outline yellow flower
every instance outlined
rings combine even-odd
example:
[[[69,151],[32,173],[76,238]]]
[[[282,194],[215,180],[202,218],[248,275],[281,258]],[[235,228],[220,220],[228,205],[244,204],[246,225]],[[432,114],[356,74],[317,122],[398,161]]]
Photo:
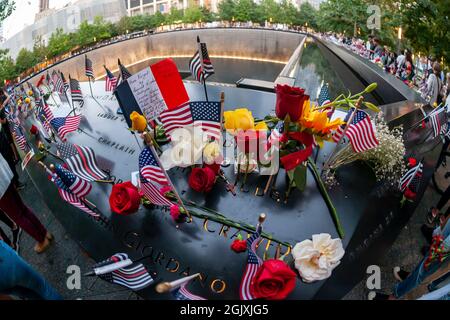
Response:
[[[231,111],[224,111],[225,124],[225,128],[232,131],[237,130],[245,130],[254,129],[254,119],[252,115],[251,111],[245,108],[241,108]]]
[[[33,96],[33,91],[31,90],[29,90],[28,93],[29,96]]]
[[[147,126],[147,122],[144,116],[141,115],[135,111],[133,111],[130,116],[130,120],[132,121],[132,129],[136,131],[141,132],[145,131],[145,130]]]
[[[312,107],[310,101],[306,101],[303,106],[303,110],[302,115],[298,122],[302,129],[308,129],[314,134],[323,135],[327,135],[344,123],[341,118],[336,119],[332,121],[328,118],[327,111],[314,110],[314,107]]]
[[[206,145],[203,151],[203,153],[204,159],[207,164],[212,164],[214,163],[216,159],[218,159],[221,154],[221,152],[220,147],[218,143],[214,141]]]
[[[31,99],[27,97],[26,99],[25,97],[25,102],[26,104],[30,104],[31,100]]]
[[[269,130],[267,124],[263,121],[259,122],[255,125],[255,130],[267,130],[265,131]]]

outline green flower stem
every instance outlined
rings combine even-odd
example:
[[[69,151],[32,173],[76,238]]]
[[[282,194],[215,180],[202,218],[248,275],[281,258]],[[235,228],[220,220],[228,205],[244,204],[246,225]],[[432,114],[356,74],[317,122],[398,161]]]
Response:
[[[218,211],[199,205],[194,202],[190,200],[183,199],[183,203],[190,208],[189,211],[192,216],[203,219],[208,219],[215,222],[221,223],[228,226],[233,227],[239,230],[242,230],[253,233],[256,232],[256,227],[252,225],[240,222],[237,222],[226,217]],[[264,238],[285,246],[290,248],[292,247],[290,243],[279,240],[275,238],[271,235],[264,232],[260,235]],[[191,208],[196,208],[209,213],[209,214],[198,212]]]
[[[333,204],[331,199],[321,178],[316,166],[315,167],[314,161],[309,158],[308,159],[308,163],[311,169],[319,189],[326,203],[335,224],[338,233],[340,238],[343,239],[345,234],[339,218],[339,216],[336,209]]]

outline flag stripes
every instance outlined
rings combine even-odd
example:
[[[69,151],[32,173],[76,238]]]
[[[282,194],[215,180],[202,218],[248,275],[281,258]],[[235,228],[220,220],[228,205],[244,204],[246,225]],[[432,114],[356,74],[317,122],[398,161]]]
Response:
[[[85,75],[90,79],[95,79],[93,69],[92,62],[87,56],[86,54],[85,56]]]
[[[105,91],[110,92],[115,90],[117,86],[118,80],[111,71],[104,66],[104,67],[106,71],[105,87]]]
[[[249,238],[247,240],[247,246],[248,254],[247,263],[241,282],[239,292],[241,300],[253,300],[254,298],[251,293],[250,288],[252,280],[262,263],[262,260],[258,256],[256,252],[256,246],[260,239],[261,234],[262,230],[262,225],[258,224],[256,232]]]
[[[75,79],[72,79],[69,74],[69,77],[70,86],[72,101],[75,102],[79,102],[79,105],[81,108],[84,104],[83,94],[82,94],[80,86],[79,81]]]
[[[401,177],[399,185],[399,188],[403,193],[406,189],[410,184],[413,179],[417,174],[421,174],[423,171],[423,166],[422,162],[419,162],[418,164],[407,171],[405,175]]]
[[[52,119],[50,122],[60,137],[64,142],[65,138],[65,137],[68,133],[73,132],[77,130],[80,124],[81,120],[81,115],[75,115],[77,116],[60,117]]]
[[[116,284],[121,285],[135,291],[140,290],[150,285],[154,281],[153,279],[143,264],[140,263],[126,267],[121,268],[110,273],[99,275],[100,278],[105,281]],[[111,263],[116,263],[120,261],[128,260],[128,255],[124,253],[116,254],[109,259],[94,266],[97,267],[104,266]]]
[[[200,296],[196,295],[192,293],[186,288],[187,284],[188,283],[185,283],[182,285],[177,289],[173,291],[172,290],[172,294],[176,300],[206,300],[206,299]]]

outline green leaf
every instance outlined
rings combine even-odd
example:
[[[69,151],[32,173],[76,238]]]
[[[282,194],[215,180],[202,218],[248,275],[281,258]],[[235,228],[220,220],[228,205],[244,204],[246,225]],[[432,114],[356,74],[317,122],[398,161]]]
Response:
[[[306,166],[302,165],[300,165],[294,169],[294,181],[296,186],[298,190],[302,192],[305,190],[306,186],[307,173]]]
[[[372,111],[377,112],[377,113],[381,111],[378,107],[373,104],[369,102],[364,102],[365,106]]]

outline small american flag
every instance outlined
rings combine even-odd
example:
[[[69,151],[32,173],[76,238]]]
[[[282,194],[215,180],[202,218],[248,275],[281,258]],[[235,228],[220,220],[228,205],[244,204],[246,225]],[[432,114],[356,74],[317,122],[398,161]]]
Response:
[[[48,71],[47,70],[46,76],[46,80],[47,84],[49,87],[53,86],[53,82]]]
[[[53,127],[57,132],[61,139],[64,141],[66,140],[65,137],[68,133],[76,131],[79,127],[81,119],[81,115],[75,115],[77,116],[59,117],[55,118],[52,120],[50,122]]]
[[[200,296],[194,294],[189,291],[186,287],[188,283],[185,283],[175,290],[171,292],[173,296],[176,300],[206,300],[206,299]]]
[[[53,69],[52,76],[54,87],[54,91],[62,94],[64,91],[64,84],[59,74],[54,70]]]
[[[85,75],[90,79],[94,79],[93,66],[92,62],[85,54]]]
[[[26,140],[21,127],[19,124],[13,121],[14,122],[10,122],[11,125],[13,130],[12,129],[12,134],[16,142],[19,147],[23,152],[27,152],[29,149],[29,147]]]
[[[439,136],[441,132],[441,128],[440,115],[444,108],[440,108],[439,110],[434,110],[429,116],[430,120],[433,130],[434,138],[438,137]]]
[[[135,291],[143,289],[153,283],[153,279],[143,264],[139,263],[138,264],[134,264],[114,271],[113,272],[99,275],[100,278],[105,281],[123,286]],[[128,255],[124,253],[119,253],[114,255],[110,258],[104,261],[99,263],[94,266],[96,268],[128,259]]]
[[[403,192],[407,189],[416,175],[419,174],[421,175],[423,171],[423,165],[420,161],[417,165],[411,168],[407,171],[403,177],[401,177],[399,185],[399,189]]]
[[[205,81],[208,77],[214,74],[214,69],[208,54],[206,43],[201,43],[199,37],[197,37],[198,49],[190,60],[189,64],[189,68],[193,77],[198,81],[201,82]]]
[[[51,129],[50,122],[54,117],[52,112],[44,99],[45,98],[37,98],[36,103],[36,115],[38,120],[40,121],[47,132],[48,135],[51,135]]]
[[[79,209],[90,215],[94,217],[99,217],[99,214],[88,208],[82,199],[91,191],[92,187],[88,182],[77,177],[72,173],[61,166],[57,164],[56,168],[56,172],[52,174],[52,178],[53,182],[57,185],[59,193],[62,199]]]
[[[74,102],[79,102],[79,106],[82,107],[84,104],[83,94],[82,94],[80,86],[79,81],[75,79],[72,79],[69,74],[70,87],[72,100]]]
[[[132,76],[132,75],[125,66],[121,63],[120,59],[118,59],[118,63],[122,80],[122,81],[126,81],[128,78]]]
[[[264,156],[266,162],[272,159],[273,159],[274,154],[279,151],[280,146],[280,140],[284,131],[284,123],[280,120],[272,131],[268,139],[266,149],[267,151]]]
[[[103,180],[107,179],[107,175],[98,167],[95,154],[93,150],[89,147],[80,146],[67,142],[65,143],[58,143],[56,147],[60,156],[64,161],[72,172],[79,177],[88,181],[92,181]]]
[[[247,240],[247,246],[248,254],[247,263],[241,282],[239,291],[241,300],[253,300],[254,298],[252,294],[250,289],[252,281],[254,277],[262,263],[262,260],[258,256],[256,252],[256,246],[260,239],[262,228],[261,224],[258,224],[256,232],[249,238]]]
[[[197,102],[189,102],[175,109],[163,112],[160,116],[167,136],[170,137],[170,135],[175,129],[187,126],[193,124],[194,126],[202,128],[208,136],[218,140],[222,137],[221,126],[221,103],[219,102],[195,101]]]
[[[358,153],[369,150],[376,147],[379,143],[376,137],[375,129],[368,114],[362,110],[358,110],[354,111],[354,108],[352,108],[347,115],[345,121],[348,121],[350,118],[352,113],[356,112],[351,122],[348,126],[346,133],[346,135],[349,139],[351,144],[354,151]],[[340,141],[345,129],[346,125],[342,125],[337,131],[333,137],[333,140],[336,142]]]
[[[60,75],[63,82],[64,92],[68,91],[70,88],[70,86],[65,77],[63,73],[61,72],[60,71]]]
[[[106,71],[105,90],[105,91],[110,92],[115,90],[117,86],[118,80],[110,70],[104,66],[104,67]]]
[[[166,177],[164,173],[164,169],[159,166],[155,156],[153,152],[149,147],[145,147],[141,153],[139,157],[139,167],[141,183],[141,190],[145,195],[153,204],[161,206],[171,206],[172,204],[159,190],[159,188],[155,185],[157,184],[162,186],[170,184]]]
[[[326,104],[330,103],[331,100],[329,92],[328,84],[323,84],[325,85],[322,85],[318,98],[318,103],[320,106],[324,106]]]

